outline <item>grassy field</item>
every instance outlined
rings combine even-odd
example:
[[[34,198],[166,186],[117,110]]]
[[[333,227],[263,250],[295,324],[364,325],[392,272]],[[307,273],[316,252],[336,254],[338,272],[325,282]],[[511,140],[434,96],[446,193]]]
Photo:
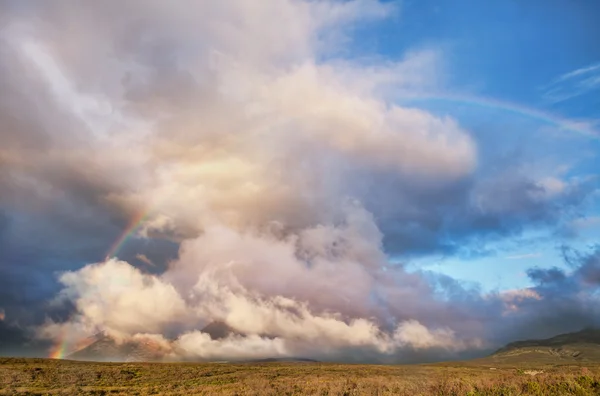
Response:
[[[0,359],[0,394],[18,394],[41,395],[53,394],[124,395],[312,395],[554,395],[600,395],[600,365],[523,365],[517,366],[493,365],[486,361],[429,365],[377,366],[310,363],[279,363],[245,364],[214,363],[210,364],[164,363],[93,363],[39,359]]]

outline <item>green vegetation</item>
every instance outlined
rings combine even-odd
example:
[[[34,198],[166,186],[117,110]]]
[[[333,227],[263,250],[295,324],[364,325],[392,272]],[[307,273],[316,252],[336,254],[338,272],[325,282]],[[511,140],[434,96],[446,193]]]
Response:
[[[0,394],[57,395],[85,394],[90,395],[347,395],[583,395],[600,395],[600,365],[588,364],[584,366],[575,364],[538,366],[532,365],[515,366],[503,365],[490,366],[490,360],[475,362],[393,366],[325,364],[321,363],[263,363],[241,364],[219,363],[203,364],[181,363],[101,363],[31,359],[0,359]]]

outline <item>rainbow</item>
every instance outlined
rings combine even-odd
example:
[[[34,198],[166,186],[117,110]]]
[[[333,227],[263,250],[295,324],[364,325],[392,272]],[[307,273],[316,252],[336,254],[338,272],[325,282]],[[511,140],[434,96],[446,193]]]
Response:
[[[111,246],[106,255],[106,260],[114,257],[119,250],[131,236],[132,237],[141,224],[149,215],[149,211],[145,209],[136,213],[130,221],[125,229],[117,239]],[[59,342],[53,347],[51,349],[48,356],[52,359],[62,359],[69,353],[69,339],[63,329]],[[76,351],[80,346],[76,346]]]
[[[476,106],[505,111],[529,118],[548,124],[556,126],[564,130],[572,131],[596,139],[600,138],[600,132],[594,129],[590,122],[580,122],[557,116],[553,114],[519,104],[495,99],[470,95],[445,93],[425,93],[421,94],[402,96],[398,100],[407,102],[424,101],[434,101],[456,103],[472,106]]]
[[[128,239],[134,235],[136,231],[144,220],[148,217],[150,211],[144,209],[136,213],[122,233],[112,245],[106,254],[106,260],[107,260],[115,256]]]
[[[49,354],[49,358],[54,359],[62,359],[66,356],[67,346],[68,348],[67,336],[66,338],[63,334],[62,340],[54,346],[51,350]]]
[[[81,339],[73,343],[68,340],[72,339],[66,336],[66,330],[67,329],[63,328],[60,340],[50,351],[48,357],[52,359],[63,359],[71,353],[75,352],[92,344],[96,339],[94,336]]]

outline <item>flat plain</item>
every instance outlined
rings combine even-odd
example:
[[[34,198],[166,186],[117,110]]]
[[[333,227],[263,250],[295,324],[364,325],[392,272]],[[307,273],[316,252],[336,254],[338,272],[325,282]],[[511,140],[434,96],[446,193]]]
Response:
[[[312,395],[576,395],[600,395],[600,365],[590,362],[555,364],[524,362],[507,364],[489,359],[424,365],[356,365],[325,363],[104,363],[44,359],[0,358],[0,394],[49,395]]]

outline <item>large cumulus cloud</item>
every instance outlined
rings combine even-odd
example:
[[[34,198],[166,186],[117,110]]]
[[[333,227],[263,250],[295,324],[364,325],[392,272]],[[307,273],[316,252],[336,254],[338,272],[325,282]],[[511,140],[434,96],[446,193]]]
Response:
[[[263,233],[238,232],[224,226],[210,227],[199,238],[184,241],[178,259],[160,276],[144,274],[124,262],[112,260],[88,266],[80,270],[63,274],[60,282],[65,286],[59,298],[75,302],[76,311],[67,323],[49,323],[41,329],[45,336],[59,336],[65,333],[82,337],[102,331],[118,339],[126,339],[148,333],[170,335],[172,358],[222,358],[241,358],[279,356],[309,356],[324,359],[374,359],[378,356],[393,361],[403,349],[426,350],[435,348],[448,353],[484,346],[477,333],[464,326],[458,335],[450,326],[457,328],[460,315],[442,319],[443,310],[447,307],[421,277],[393,268],[386,270],[386,261],[381,252],[380,235],[369,217],[356,207],[347,224],[336,227],[317,226],[282,239]],[[210,335],[197,330],[212,322],[224,323],[236,333],[223,340],[211,340]]]

